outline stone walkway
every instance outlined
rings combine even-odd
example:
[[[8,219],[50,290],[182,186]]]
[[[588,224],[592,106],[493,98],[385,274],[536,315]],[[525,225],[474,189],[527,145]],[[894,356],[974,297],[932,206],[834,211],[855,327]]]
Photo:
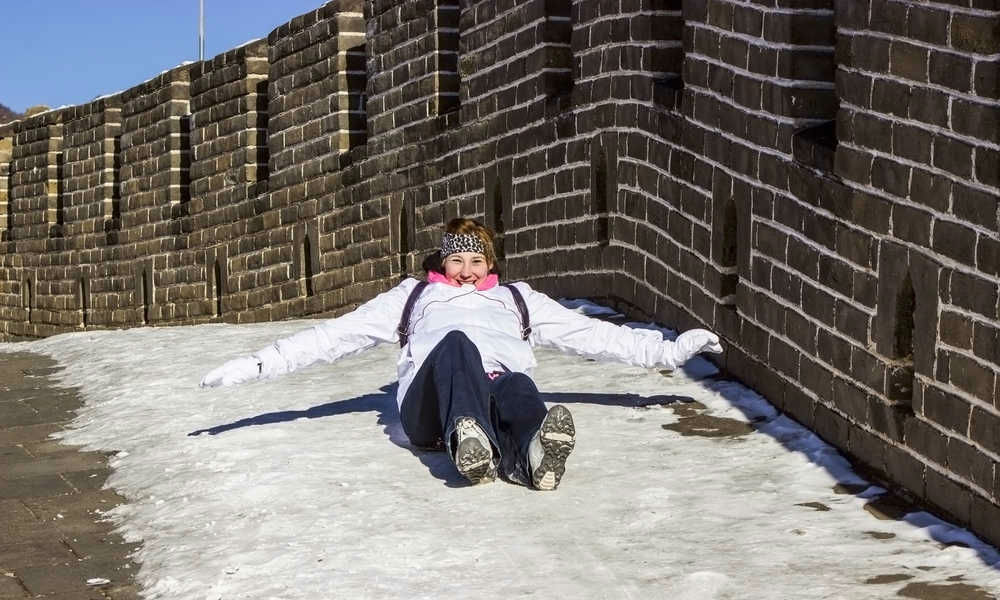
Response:
[[[105,456],[101,453],[82,452],[48,437],[68,423],[82,402],[75,390],[57,387],[51,376],[59,367],[47,357],[25,353],[0,354],[0,527],[0,600],[34,598],[105,600],[124,600],[140,598],[133,577],[138,567],[127,558],[137,545],[125,543],[100,514],[123,501],[112,489],[101,489],[109,473]]]

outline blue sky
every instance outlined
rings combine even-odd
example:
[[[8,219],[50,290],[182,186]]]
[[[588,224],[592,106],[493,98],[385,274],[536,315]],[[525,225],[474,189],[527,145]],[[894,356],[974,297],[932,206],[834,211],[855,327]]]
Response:
[[[182,62],[198,58],[199,0],[2,0],[0,27],[0,102],[19,113],[31,106],[42,104],[52,107],[85,103],[96,97],[132,87]],[[296,16],[319,7],[325,0],[205,0],[205,57],[209,58],[252,39],[265,37],[276,27]]]

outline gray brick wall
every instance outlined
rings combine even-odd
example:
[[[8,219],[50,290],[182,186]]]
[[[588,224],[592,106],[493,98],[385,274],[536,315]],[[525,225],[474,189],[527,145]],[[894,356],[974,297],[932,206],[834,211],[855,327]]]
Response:
[[[1,241],[6,241],[11,225],[9,218],[10,214],[8,207],[10,179],[9,177],[12,145],[12,128],[4,126],[0,126],[0,231]]]
[[[0,265],[0,331],[6,336],[42,336],[84,328],[250,321],[340,314],[418,270],[448,218],[475,215],[496,228],[503,272],[555,295],[590,296],[677,328],[712,327],[726,338],[721,365],[883,479],[1000,544],[1000,380],[1000,223],[1000,121],[997,117],[1000,7],[988,2],[927,3],[914,0],[813,0],[792,2],[603,0],[334,0],[279,27],[266,37],[199,63],[182,66],[114,96],[0,127],[0,204],[6,217]]]

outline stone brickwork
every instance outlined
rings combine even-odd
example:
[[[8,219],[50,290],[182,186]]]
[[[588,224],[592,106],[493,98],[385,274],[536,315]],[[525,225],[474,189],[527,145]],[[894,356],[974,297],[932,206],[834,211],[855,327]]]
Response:
[[[2,241],[6,240],[7,232],[10,227],[8,205],[10,180],[9,175],[12,143],[11,134],[0,127],[0,235],[2,235]]]
[[[832,356],[850,350],[855,384],[845,396],[868,407],[841,411],[858,435],[877,439],[850,440],[852,453],[995,540],[999,534],[995,506],[1000,491],[1000,474],[996,460],[1000,450],[998,311],[998,190],[1000,186],[1000,90],[996,81],[1000,36],[996,2],[934,4],[874,1],[838,5],[838,97],[836,174],[843,180],[849,206],[830,207],[838,218],[852,221],[851,239],[837,240],[837,250],[844,244],[852,276],[874,268],[876,293],[856,306],[871,327],[852,333],[838,322],[837,329],[849,335],[833,338]]]
[[[109,229],[120,228],[120,223],[112,222],[120,217],[120,170],[117,164],[121,132],[121,109],[119,98],[109,98],[73,108],[66,116],[64,152],[64,203],[63,210],[64,236],[72,242],[68,249],[94,248]]]
[[[50,278],[61,280],[68,324],[84,327],[111,322],[106,313],[107,306],[118,304],[119,297],[98,298],[98,307],[105,312],[95,318],[91,293],[91,281],[96,278],[98,295],[102,295],[109,280],[100,276],[101,270],[111,267],[114,256],[103,250],[109,243],[113,245],[121,225],[121,171],[120,167],[121,123],[121,100],[117,97],[110,97],[67,110],[64,175],[65,185],[64,221],[65,249],[76,252],[79,257],[77,264],[66,265],[62,273],[50,272]]]
[[[248,219],[255,211],[255,201],[266,193],[268,173],[268,75],[267,42],[258,40],[191,67],[192,152],[189,250],[185,254],[183,270],[191,275],[186,280],[194,283],[194,304],[189,308],[192,316],[221,318],[224,314],[246,308],[246,304],[233,306],[234,297],[230,292],[240,286],[231,285],[229,278],[229,242],[263,229],[263,218]],[[238,248],[234,248],[234,256],[240,253]]]
[[[17,239],[44,239],[61,235],[63,191],[62,167],[63,159],[63,113],[46,112],[33,119],[13,122],[13,146],[9,169],[10,185],[8,210]],[[34,244],[32,249],[45,250],[45,245]]]
[[[0,205],[6,218],[0,266],[0,325],[5,336],[42,336],[76,329],[248,321],[340,314],[418,270],[447,219],[475,215],[496,229],[502,271],[555,295],[594,297],[677,328],[709,327],[725,337],[722,366],[886,481],[1000,544],[1000,221],[1000,7],[990,0],[926,2],[914,0],[462,0],[334,0],[275,29],[270,35],[200,63],[183,65],[117,95],[23,119],[0,130]]]
[[[14,244],[11,239],[12,229],[12,216],[9,209],[9,203],[11,180],[9,176],[14,131],[11,124],[0,125],[0,246],[3,250],[4,259],[0,267],[0,320],[4,334],[8,334],[10,322],[23,320],[20,298],[17,296],[20,289],[20,282],[16,279],[19,272],[11,267],[19,261],[13,259],[16,254]]]
[[[116,260],[113,277],[130,294],[124,306],[119,303],[117,316],[113,310],[110,320],[114,324],[121,318],[133,323],[147,324],[189,317],[186,303],[194,294],[201,295],[204,285],[195,293],[181,264],[180,253],[186,246],[181,224],[187,221],[190,193],[190,127],[190,68],[183,66],[166,72],[137,87],[122,92],[121,172],[121,226],[113,242],[123,250],[118,255],[131,260]]]

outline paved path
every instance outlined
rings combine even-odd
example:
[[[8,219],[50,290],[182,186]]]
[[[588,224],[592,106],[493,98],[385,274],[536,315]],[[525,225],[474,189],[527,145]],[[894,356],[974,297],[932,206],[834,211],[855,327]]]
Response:
[[[48,357],[26,353],[0,354],[0,600],[33,598],[114,600],[127,600],[139,597],[132,578],[138,567],[127,558],[136,545],[125,543],[101,517],[101,513],[123,501],[112,489],[101,489],[110,471],[103,453],[79,451],[47,436],[67,425],[82,402],[74,390],[57,387],[51,376],[59,367]],[[110,580],[104,585],[88,585],[88,580],[99,579]]]

